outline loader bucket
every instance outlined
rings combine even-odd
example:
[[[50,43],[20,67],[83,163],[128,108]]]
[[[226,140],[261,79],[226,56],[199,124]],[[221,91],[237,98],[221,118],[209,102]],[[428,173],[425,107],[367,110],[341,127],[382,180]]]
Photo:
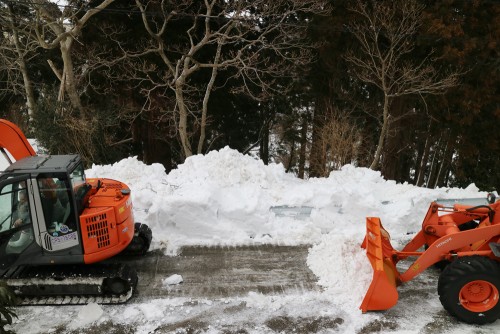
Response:
[[[373,277],[370,285],[360,307],[363,313],[367,311],[384,310],[389,309],[397,303],[398,297],[398,293],[396,288],[398,273],[394,264],[391,260],[390,252],[393,250],[389,240],[387,232],[383,229],[379,218],[373,217],[368,217],[366,222],[367,232],[362,247],[366,249],[366,253],[373,269]]]

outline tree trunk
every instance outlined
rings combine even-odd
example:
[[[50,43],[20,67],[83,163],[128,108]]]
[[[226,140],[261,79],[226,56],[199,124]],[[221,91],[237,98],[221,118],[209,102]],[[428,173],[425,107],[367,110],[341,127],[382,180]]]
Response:
[[[432,141],[431,137],[427,137],[422,158],[420,161],[419,171],[416,182],[416,186],[421,186],[424,184],[426,169],[430,152],[431,145],[431,141]]]
[[[12,27],[13,37],[16,49],[18,56],[18,62],[23,79],[26,96],[26,104],[27,102],[29,121],[33,120],[32,119],[34,110],[36,105],[32,82],[29,76],[28,71],[20,43],[17,29],[15,23],[14,15],[12,9],[12,4],[8,3],[9,16],[11,21]]]
[[[306,116],[304,116],[302,122],[302,126],[300,140],[299,162],[298,171],[298,177],[304,180],[306,156],[307,146],[308,120]]]
[[[206,136],[206,130],[208,110],[208,104],[211,92],[213,88],[218,72],[218,67],[214,66],[211,72],[211,76],[206,88],[202,105],[202,116],[200,126],[200,137],[199,137],[197,153],[199,154],[203,153],[203,147],[205,142]],[[214,65],[218,64],[220,60],[222,44],[219,42],[214,60]]]
[[[416,156],[414,165],[414,169],[415,171],[413,176],[412,178],[409,174],[408,176],[410,180],[408,182],[412,184],[416,185],[418,177],[420,173],[420,164],[422,160],[424,152],[425,144],[425,143],[420,142],[417,144],[416,151]]]
[[[376,170],[380,162],[381,155],[383,150],[385,139],[389,130],[389,114],[390,100],[386,93],[385,95],[384,93],[383,116],[382,128],[381,130],[374,158],[369,169]]]
[[[406,168],[407,163],[402,163],[406,161],[405,148],[407,144],[405,135],[408,131],[401,131],[404,125],[400,122],[392,122],[391,125],[386,134],[382,152],[383,159],[379,163],[381,172],[384,178],[390,180],[394,180],[400,183],[403,173],[403,169]],[[395,98],[390,106],[390,114],[399,117],[404,113],[403,109],[405,105],[403,98]]]
[[[321,131],[326,122],[326,118],[327,104],[328,97],[323,97],[317,100],[314,109],[313,116],[313,120],[312,139],[310,156],[309,161],[310,165],[309,176],[312,177],[319,177],[323,176],[325,167],[325,158],[322,140],[321,135]]]
[[[424,184],[426,169],[429,157],[431,147],[433,139],[430,132],[431,132],[431,128],[432,120],[430,120],[429,123],[428,130],[423,153],[418,170],[418,175],[416,181],[416,186],[420,187]]]
[[[184,158],[188,158],[188,157],[192,156],[192,150],[187,131],[188,116],[188,112],[185,104],[183,92],[184,81],[184,77],[179,77],[176,81],[175,85],[176,89],[175,88],[176,100],[178,105],[179,111],[179,125],[178,123],[179,134],[184,154]]]
[[[72,106],[80,112],[83,112],[83,108],[80,97],[77,91],[76,86],[73,63],[71,55],[71,50],[73,39],[71,38],[67,38],[60,42],[60,46],[61,54],[63,62],[63,80],[61,84],[68,95]]]
[[[430,171],[427,182],[426,187],[428,188],[432,188],[435,182],[437,171],[438,169],[440,148],[441,144],[441,139],[443,138],[440,138],[435,148],[432,160]]]
[[[262,117],[263,123],[260,136],[260,143],[259,152],[260,158],[266,166],[269,162],[269,143],[270,121],[269,116],[267,110],[262,111]]]
[[[286,170],[287,173],[290,172],[293,167],[294,158],[295,154],[295,140],[292,140],[291,145],[289,159]]]
[[[443,154],[442,160],[437,173],[436,179],[434,183],[433,188],[435,188],[439,186],[444,186],[445,184],[444,185],[445,178],[447,174],[453,157],[453,153],[454,139],[452,135],[448,132],[448,138],[445,150]]]

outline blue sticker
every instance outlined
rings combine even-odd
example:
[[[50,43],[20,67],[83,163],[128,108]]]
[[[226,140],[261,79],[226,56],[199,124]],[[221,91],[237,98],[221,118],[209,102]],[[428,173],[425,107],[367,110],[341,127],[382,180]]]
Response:
[[[63,225],[60,226],[59,231],[62,233],[68,233],[69,231],[69,230],[68,226],[63,224]]]

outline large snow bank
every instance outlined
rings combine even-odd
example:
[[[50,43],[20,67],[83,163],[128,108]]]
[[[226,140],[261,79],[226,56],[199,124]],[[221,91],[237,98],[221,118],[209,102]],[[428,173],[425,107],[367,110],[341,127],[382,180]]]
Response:
[[[115,178],[128,183],[132,191],[136,219],[149,225],[153,231],[154,239],[153,247],[164,249],[167,254],[175,254],[183,245],[237,245],[253,243],[296,244],[312,244],[308,264],[319,278],[319,283],[334,291],[340,285],[354,293],[338,303],[360,301],[371,278],[371,270],[359,246],[364,236],[366,216],[379,216],[392,236],[396,248],[408,240],[418,230],[430,202],[438,198],[466,198],[487,196],[473,185],[465,189],[452,188],[428,189],[384,180],[378,171],[346,165],[341,170],[332,172],[328,178],[303,180],[286,173],[282,165],[273,164],[266,166],[260,161],[227,148],[204,155],[193,156],[167,175],[160,164],[148,166],[134,158],[125,159],[113,165],[101,166],[94,165],[86,174],[90,177],[102,177]],[[279,214],[272,208],[286,208],[297,209],[312,208],[310,214],[300,219],[293,215]]]
[[[168,254],[175,254],[179,247],[186,245],[238,244],[259,243],[292,244],[315,244],[322,241],[322,236],[329,233],[359,240],[364,236],[365,216],[379,216],[392,235],[401,235],[416,232],[430,201],[439,198],[457,198],[487,196],[472,185],[466,189],[428,189],[384,180],[379,172],[347,165],[340,170],[332,172],[329,178],[302,180],[286,173],[282,165],[273,164],[266,166],[260,161],[227,148],[204,155],[193,156],[167,175],[160,164],[146,165],[134,158],[128,158],[112,165],[101,166],[95,165],[86,173],[90,177],[105,177],[126,181],[132,190],[136,221],[147,223],[154,231],[154,248],[164,248]],[[275,207],[312,208],[310,216],[299,220],[295,215],[276,214]]]

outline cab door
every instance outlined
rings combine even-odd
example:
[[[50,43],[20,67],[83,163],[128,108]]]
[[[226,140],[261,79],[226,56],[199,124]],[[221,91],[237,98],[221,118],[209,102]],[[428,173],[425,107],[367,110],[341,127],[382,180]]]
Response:
[[[27,175],[26,176],[14,177],[0,181],[0,265],[1,269],[7,268],[13,263],[35,242],[35,235],[33,225],[33,216],[34,208],[30,188],[31,183]]]
[[[66,250],[71,250],[72,254],[82,254],[80,237],[76,220],[76,216],[71,194],[71,190],[68,179],[63,175],[39,175],[33,183],[34,195],[37,212],[44,213],[38,215],[38,225],[41,245],[44,250],[50,253]]]

